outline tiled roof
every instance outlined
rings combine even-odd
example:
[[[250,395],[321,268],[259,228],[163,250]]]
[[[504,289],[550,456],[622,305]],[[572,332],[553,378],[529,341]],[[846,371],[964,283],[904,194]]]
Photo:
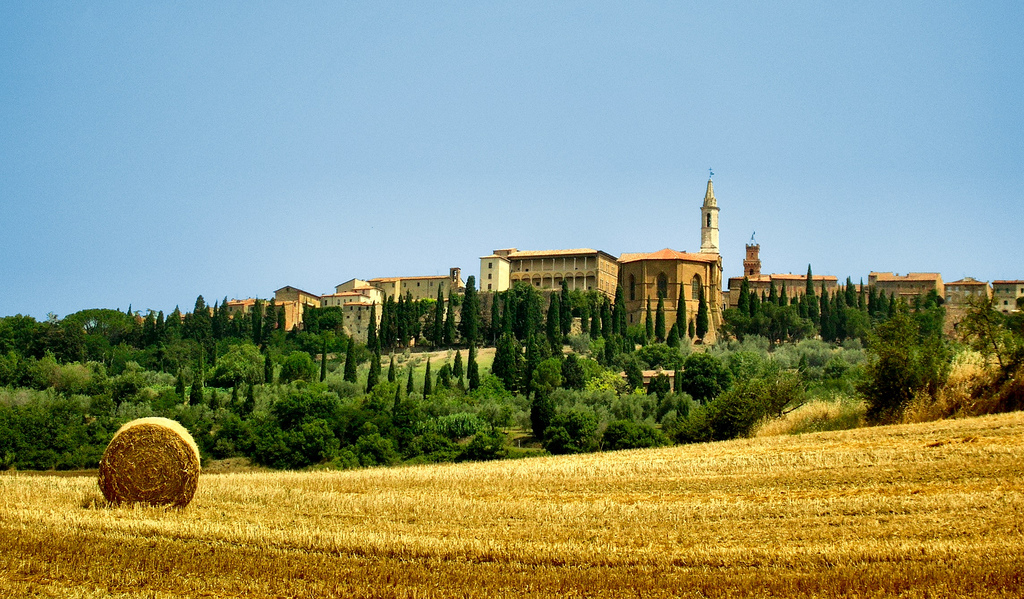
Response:
[[[961,285],[959,286],[988,286],[988,282],[983,281],[979,281],[970,277],[944,284],[948,287],[951,286]]]
[[[383,283],[396,282],[406,280],[427,280],[448,279],[449,275],[433,275],[429,276],[420,276],[398,277],[381,277],[369,279],[370,282]]]
[[[361,297],[365,297],[368,295],[362,292],[356,291],[352,291],[350,292],[344,292],[332,294],[329,294],[321,296],[322,299],[326,298],[347,297],[351,297],[356,296]]]
[[[289,286],[285,286],[275,291],[275,294],[284,290],[291,289],[303,294],[314,297],[320,297],[319,295],[307,292],[303,290],[293,287]]]
[[[651,253],[624,253],[620,255],[619,260],[620,263],[632,262],[644,260],[673,260],[707,262],[718,262],[719,258],[719,254],[699,253],[686,253],[666,248],[659,251]]]
[[[907,281],[937,281],[940,277],[940,273],[909,273],[903,276],[890,272],[886,273],[878,272],[870,272],[869,277],[875,277],[876,281],[886,282]]]
[[[992,281],[993,285],[997,284],[1004,285],[1017,285],[1024,284],[1024,280],[996,280]]]
[[[233,299],[225,303],[229,306],[235,306],[254,305],[256,300],[252,298],[248,298],[243,300]]]
[[[551,257],[560,256],[598,254],[598,250],[587,248],[578,248],[576,249],[552,250],[518,251],[511,253],[509,258]]]

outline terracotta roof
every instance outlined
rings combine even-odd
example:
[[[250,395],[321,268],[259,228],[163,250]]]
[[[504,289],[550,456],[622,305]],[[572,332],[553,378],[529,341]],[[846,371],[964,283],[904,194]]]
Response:
[[[496,255],[498,254],[490,254],[492,255],[482,256],[481,255],[480,259],[498,259],[502,260],[509,261],[507,257]]]
[[[321,296],[321,298],[344,297],[353,297],[351,296],[365,297],[368,295],[362,292],[354,291],[349,292],[344,292],[332,294],[328,294]]]
[[[509,258],[542,257],[548,257],[574,255],[587,255],[600,253],[599,251],[591,248],[578,248],[576,249],[552,250],[517,251],[510,254]]]
[[[254,305],[256,300],[252,298],[248,298],[243,300],[233,299],[225,303],[229,306],[233,306]]]
[[[373,306],[378,304],[370,302],[349,302],[344,305],[344,307],[360,306],[367,307]]]
[[[962,279],[948,283],[945,283],[946,287],[958,285],[965,286],[988,286],[988,282],[983,281],[979,281],[972,278],[969,277]]]
[[[996,280],[991,283],[995,284],[999,284],[1004,285],[1008,284],[1015,285],[1024,284],[1024,280]]]
[[[666,248],[659,251],[651,253],[624,253],[620,255],[619,260],[620,263],[632,262],[644,260],[674,260],[708,262],[718,262],[719,258],[719,254],[699,253],[686,253]]]
[[[800,275],[788,273],[777,273],[775,274],[764,274],[753,276],[746,276],[749,282],[762,282],[767,283],[773,280],[778,281],[806,283],[806,275]],[[812,275],[812,282],[830,282],[828,281],[838,282],[837,277],[829,275]],[[738,276],[736,277],[730,277],[728,281],[742,281],[744,276]]]
[[[430,276],[419,276],[397,277],[381,277],[369,279],[370,282],[377,282],[381,283],[394,282],[406,280],[416,280],[439,279],[448,279],[449,275],[434,275]]]
[[[909,273],[903,276],[890,272],[886,273],[878,272],[871,272],[868,277],[873,277],[878,281],[886,282],[905,281],[934,281],[941,277],[939,273]]]
[[[311,296],[315,297],[319,297],[319,295],[307,292],[303,290],[290,286],[286,286],[274,291],[275,293],[279,292],[283,290],[292,289],[300,293]]]

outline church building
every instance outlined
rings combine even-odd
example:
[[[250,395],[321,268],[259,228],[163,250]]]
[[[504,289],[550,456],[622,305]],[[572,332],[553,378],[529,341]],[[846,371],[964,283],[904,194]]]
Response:
[[[702,340],[706,344],[714,343],[721,321],[722,260],[719,251],[719,210],[714,193],[712,180],[709,178],[701,212],[701,245],[699,253],[690,253],[666,248],[652,253],[624,253],[619,258],[619,282],[622,286],[626,301],[627,325],[644,324],[649,301],[653,318],[659,297],[664,298],[666,333],[675,322],[682,306],[685,306],[685,322],[680,324],[680,334],[686,334],[691,322],[695,323],[702,295],[708,311],[708,331]]]

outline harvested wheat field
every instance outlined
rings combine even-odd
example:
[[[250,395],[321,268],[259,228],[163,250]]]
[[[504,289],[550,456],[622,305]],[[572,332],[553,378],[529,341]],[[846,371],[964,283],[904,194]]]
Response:
[[[205,474],[191,505],[185,509],[104,506],[94,479],[0,475],[0,595],[52,597],[311,597],[658,597],[681,596],[706,597],[1007,597],[1024,595],[1024,413],[988,417],[650,450],[489,463],[346,472]]]

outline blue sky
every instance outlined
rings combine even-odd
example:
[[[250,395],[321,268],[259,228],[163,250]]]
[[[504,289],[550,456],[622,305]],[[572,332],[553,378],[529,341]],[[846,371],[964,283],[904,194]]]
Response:
[[[859,279],[871,271],[939,271],[946,280],[1024,278],[1024,134],[1024,3],[950,3],[625,3],[105,3],[5,2],[0,14],[0,314],[64,315],[85,308],[190,309],[196,298],[268,297],[285,284],[322,294],[350,277],[443,274],[453,265],[478,274],[479,258],[495,248],[548,249],[589,246],[613,253],[699,248],[699,210],[710,166],[715,171],[725,276],[741,275],[744,245],[755,230],[765,271],[828,274]]]

